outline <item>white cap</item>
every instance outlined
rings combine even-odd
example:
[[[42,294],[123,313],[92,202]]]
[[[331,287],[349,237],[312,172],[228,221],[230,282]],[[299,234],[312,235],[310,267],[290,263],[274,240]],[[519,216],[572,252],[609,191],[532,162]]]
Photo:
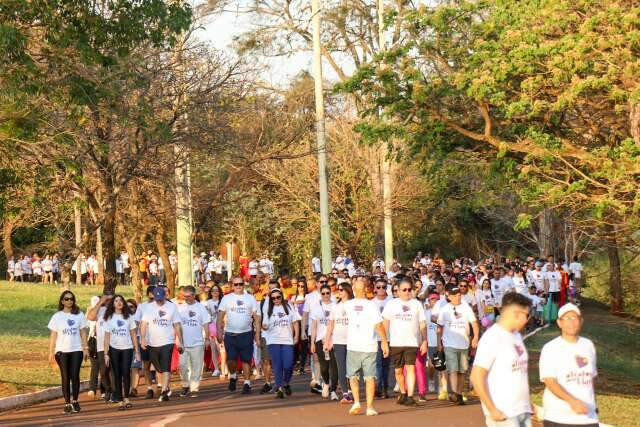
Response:
[[[558,312],[558,319],[562,317],[565,314],[572,311],[577,313],[577,314],[581,316],[581,312],[579,308],[579,307],[572,303],[567,303],[560,308]]]

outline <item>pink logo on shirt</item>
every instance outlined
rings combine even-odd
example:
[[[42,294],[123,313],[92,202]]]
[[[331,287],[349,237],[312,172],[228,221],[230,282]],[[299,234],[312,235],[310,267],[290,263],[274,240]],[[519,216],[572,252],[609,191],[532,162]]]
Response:
[[[514,344],[514,348],[519,357],[523,355],[524,353],[524,348],[521,346],[517,344]]]
[[[67,323],[69,326],[73,326],[75,323],[76,322],[72,319],[67,319]]]
[[[359,312],[363,311],[363,306],[359,305],[355,305],[354,308],[355,311]]]
[[[576,355],[575,358],[577,364],[579,368],[584,368],[588,363],[589,362],[588,358],[580,356],[581,355]]]
[[[159,317],[164,317],[166,314],[167,313],[161,310],[158,313]]]
[[[410,309],[410,307],[408,306],[402,305],[402,311],[404,312],[408,312]]]
[[[196,313],[195,312],[190,310],[188,313],[189,317],[195,317],[196,315]]]
[[[330,312],[325,310],[324,312],[324,316],[327,317],[329,317],[330,313]]]

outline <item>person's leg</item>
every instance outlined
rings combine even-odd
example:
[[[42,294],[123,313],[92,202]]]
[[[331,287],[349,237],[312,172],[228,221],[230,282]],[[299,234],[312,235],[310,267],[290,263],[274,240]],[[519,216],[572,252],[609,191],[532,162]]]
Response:
[[[90,358],[90,364],[91,368],[90,371],[89,388],[89,392],[94,392],[94,396],[98,389],[98,376],[99,372],[97,359],[93,358]]]
[[[71,404],[70,375],[70,358],[68,357],[68,353],[57,352],[55,355],[55,359],[58,365],[60,370],[61,380],[61,386],[65,403],[66,404]]]
[[[284,385],[289,385],[292,377],[294,365],[294,345],[283,345],[281,351],[282,365],[283,377],[282,381]]]
[[[123,397],[122,394],[122,371],[124,367],[121,365],[122,361],[121,355],[121,351],[113,348],[110,348],[108,352],[110,360],[110,365],[113,375],[113,385],[112,400],[116,402],[122,402]]]
[[[401,367],[399,368],[395,368],[394,370],[395,374],[396,382],[399,386],[401,395],[402,394],[406,394],[408,392],[407,391],[404,374],[404,369],[405,368]]]
[[[378,342],[378,349],[376,355],[376,367],[377,387],[377,391],[379,396],[381,396],[384,389],[383,386],[383,381],[382,362],[383,356],[380,342]]]
[[[224,337],[224,346],[226,350],[228,372],[229,372],[230,379],[235,380],[237,379],[237,370],[236,361],[238,354],[236,343],[236,337],[225,334]]]
[[[143,363],[143,373],[145,380],[145,382],[147,389],[153,391],[153,387],[151,371],[151,362],[148,360],[144,360]]]
[[[348,380],[346,374],[346,345],[342,345],[334,344],[333,350],[335,355],[336,363],[337,367],[338,379],[339,384],[343,393],[347,393],[349,389],[348,384]]]
[[[264,338],[262,338],[263,342],[261,344],[262,371],[264,376],[265,384],[270,384],[272,377],[272,373],[273,367],[269,349],[271,348],[265,344]]]
[[[330,353],[329,369],[330,377],[330,391],[334,393],[337,389],[338,383],[338,371],[336,357],[334,350],[331,350]]]
[[[405,365],[407,373],[406,376],[407,395],[408,397],[412,397],[414,393],[416,380],[415,369],[415,365]]]
[[[361,363],[363,376],[365,381],[365,387],[367,407],[367,415],[369,415],[369,410],[373,410],[373,401],[375,396],[376,380],[376,353],[362,353],[362,361]]]
[[[283,350],[282,345],[273,344],[268,346],[269,353],[271,357],[271,363],[273,368],[273,372],[275,379],[275,387],[276,389],[284,385],[283,374]]]
[[[361,360],[359,356],[360,352],[356,352],[347,350],[347,370],[346,374],[349,379],[350,387],[352,394],[354,403],[354,407],[360,407],[360,402],[359,381],[361,370]]]
[[[130,367],[134,356],[134,352],[133,349],[122,350],[121,358],[122,368],[121,374],[122,376],[122,383],[124,398],[127,402],[130,396],[131,382],[131,371]]]
[[[220,357],[219,344],[216,339],[215,336],[212,336],[210,342],[211,356],[212,362],[214,366],[214,372],[217,371],[220,373],[222,372],[219,357]]]
[[[359,378],[356,376],[354,376],[350,378],[350,386],[353,397],[354,403],[357,403],[359,406],[360,399],[359,382]]]
[[[204,345],[198,345],[189,349],[190,357],[190,365],[191,369],[190,376],[190,381],[189,385],[192,392],[198,392],[203,370],[204,364]]]
[[[182,354],[179,355],[179,363],[178,365],[181,382],[181,386],[184,390],[189,387],[189,364],[190,354],[187,348],[185,348]]]
[[[320,367],[321,376],[324,384],[328,385],[330,384],[329,369],[329,361],[327,361],[325,357],[323,348],[322,341],[318,341],[314,343]]]
[[[383,393],[386,393],[389,387],[389,379],[391,368],[391,357],[390,355],[387,357],[382,357],[382,369],[381,373],[383,378],[376,378],[381,384],[382,389]]]
[[[97,352],[97,359],[99,367],[100,377],[101,382],[103,387],[105,391],[105,398],[109,401],[112,391],[113,391],[111,377],[111,372],[110,368],[106,366],[104,359],[104,351]]]
[[[300,368],[301,372],[303,372],[306,365],[308,353],[309,351],[309,341],[308,339],[306,340],[301,340],[300,343]]]
[[[83,351],[78,351],[70,353],[70,372],[69,374],[71,382],[71,387],[72,401],[77,402],[79,397],[80,389],[80,371],[83,359]]]
[[[366,401],[367,407],[368,409],[373,408],[373,402],[375,395],[375,378],[370,377],[365,379],[365,385]]]

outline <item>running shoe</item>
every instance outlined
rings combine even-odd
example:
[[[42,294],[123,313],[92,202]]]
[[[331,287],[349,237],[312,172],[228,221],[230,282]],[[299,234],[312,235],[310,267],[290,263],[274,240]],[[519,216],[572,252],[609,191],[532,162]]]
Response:
[[[197,391],[191,391],[189,395],[190,398],[197,398],[199,396],[199,392]]]
[[[329,384],[323,384],[321,394],[323,399],[327,399],[329,398],[330,390]]]
[[[464,394],[466,393],[461,393],[461,395],[462,401],[466,403],[468,399],[468,397]]]
[[[81,409],[79,402],[75,401],[76,402],[72,402],[72,412],[75,413],[79,413]]]
[[[244,383],[243,388],[241,392],[241,394],[245,394],[246,395],[251,393],[251,388],[250,384],[246,383]]]
[[[377,398],[382,398],[383,396],[383,394],[382,390],[376,390],[374,395],[376,399]]]
[[[407,399],[407,395],[403,393],[399,395],[396,401],[397,404],[400,405],[404,405]]]
[[[282,388],[278,388],[277,392],[276,393],[276,398],[279,399],[284,399],[284,392]]]
[[[182,390],[179,395],[181,396],[179,397],[185,397],[189,395],[189,391],[190,391],[189,387],[183,387]]]
[[[111,395],[111,392],[107,392],[104,394],[104,398],[103,398],[105,403],[113,403]]]
[[[63,413],[66,414],[71,414],[73,412],[73,408],[71,404],[65,404],[64,410]]]
[[[395,383],[397,384],[395,385],[393,390],[395,393],[399,393],[400,392],[400,388],[399,384]]]
[[[417,406],[417,403],[412,396],[408,396],[404,401],[403,405],[406,406],[410,407]]]
[[[228,388],[229,391],[235,391],[236,389],[237,378],[230,378]]]
[[[361,413],[362,411],[362,409],[359,403],[354,403],[350,409],[349,411],[349,415],[357,415]]]
[[[260,391],[260,394],[264,394],[268,393],[272,391],[272,387],[269,383],[265,383]]]
[[[367,408],[366,412],[366,416],[377,416],[378,414],[378,412],[373,408]]]
[[[310,392],[314,394],[320,394],[322,393],[322,389],[318,384],[314,384],[310,386]]]
[[[145,399],[153,399],[154,397],[154,393],[153,389],[147,389],[146,396],[145,394]]]
[[[286,386],[285,384],[283,388],[284,390],[284,391],[287,396],[291,396],[292,394],[292,390],[290,385],[288,383]]]
[[[419,395],[418,400],[419,403],[422,403],[427,402],[427,398],[426,395]]]
[[[447,400],[448,399],[448,395],[447,391],[442,390],[438,395],[438,400],[443,401]]]
[[[339,399],[337,393],[334,391],[332,391],[330,395],[330,400],[333,401],[338,401]]]
[[[348,393],[343,393],[342,398],[343,399],[339,402],[342,404],[352,404],[353,402],[353,398],[350,392],[346,392]]]
[[[159,402],[166,402],[170,400],[169,397],[169,395],[167,391],[162,391],[158,399]]]
[[[458,394],[456,393],[453,393],[449,394],[449,399],[452,403],[457,404],[462,400]]]
[[[92,400],[94,399],[96,394],[94,390],[90,390],[87,394],[88,399]]]
[[[221,374],[221,372],[220,371],[216,369],[216,371],[215,369],[212,373],[212,377],[220,376]]]

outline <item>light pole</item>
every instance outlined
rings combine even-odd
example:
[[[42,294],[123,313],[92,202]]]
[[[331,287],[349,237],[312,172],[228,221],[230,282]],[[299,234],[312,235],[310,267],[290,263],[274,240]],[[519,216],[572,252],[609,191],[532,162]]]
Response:
[[[332,258],[331,255],[331,242],[329,214],[328,187],[326,169],[326,148],[323,86],[320,32],[321,17],[319,7],[319,0],[312,0],[313,44],[313,60],[315,99],[316,121],[316,131],[319,187],[320,218],[321,251],[322,269],[323,273],[328,273],[331,269]]]

